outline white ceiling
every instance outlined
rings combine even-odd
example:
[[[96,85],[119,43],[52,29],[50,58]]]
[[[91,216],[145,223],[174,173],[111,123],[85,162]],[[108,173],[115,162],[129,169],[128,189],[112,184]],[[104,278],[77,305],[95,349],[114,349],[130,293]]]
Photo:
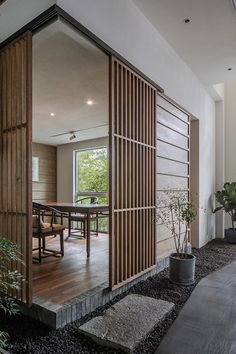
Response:
[[[133,0],[134,2],[168,42],[190,67],[204,84],[208,87],[216,83],[223,82],[236,79],[236,15],[233,11],[231,0]],[[190,18],[191,22],[187,24],[183,23],[185,18]],[[233,70],[231,71],[227,70],[230,66]]]
[[[73,142],[103,137],[108,135],[108,57],[98,48],[67,25],[60,21],[57,21],[44,29],[33,37],[33,142],[55,145],[65,144],[70,142],[69,138],[71,134],[55,137],[53,135],[74,131],[81,129],[81,132],[76,133],[77,138],[73,140]],[[87,100],[93,100],[93,106],[87,105]],[[55,113],[54,117],[49,116],[51,112]],[[104,126],[96,128],[99,124]]]

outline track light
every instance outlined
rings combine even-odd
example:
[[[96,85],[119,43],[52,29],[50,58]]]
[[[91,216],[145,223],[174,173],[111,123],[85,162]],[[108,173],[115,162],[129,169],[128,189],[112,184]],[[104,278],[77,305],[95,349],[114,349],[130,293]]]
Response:
[[[75,139],[76,137],[75,133],[74,132],[70,133],[72,134],[69,139],[71,141]]]

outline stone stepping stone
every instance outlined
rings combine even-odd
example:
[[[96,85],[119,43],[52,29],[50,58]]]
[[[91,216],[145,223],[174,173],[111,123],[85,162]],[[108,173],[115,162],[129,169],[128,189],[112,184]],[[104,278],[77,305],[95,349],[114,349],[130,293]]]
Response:
[[[166,315],[172,311],[174,304],[169,302],[135,294],[127,295],[127,296],[108,309],[103,316],[99,316],[92,319],[79,328],[79,332],[90,337],[99,344],[106,346],[110,346],[115,348],[119,348],[127,352],[132,352],[135,348],[153,329],[158,323],[164,319]]]

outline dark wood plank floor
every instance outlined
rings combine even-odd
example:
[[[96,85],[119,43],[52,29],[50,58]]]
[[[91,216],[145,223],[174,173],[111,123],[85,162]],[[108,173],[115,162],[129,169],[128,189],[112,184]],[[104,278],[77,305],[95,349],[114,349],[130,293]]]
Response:
[[[86,241],[83,239],[78,240],[73,238],[65,241],[65,256],[60,258],[50,257],[44,259],[41,264],[33,264],[33,294],[53,303],[61,304],[97,286],[108,281],[109,236],[105,234],[99,234],[99,237],[91,236],[91,254],[89,259],[87,259],[86,252]],[[58,249],[59,245],[59,238],[53,238],[47,237],[47,247],[54,249]]]

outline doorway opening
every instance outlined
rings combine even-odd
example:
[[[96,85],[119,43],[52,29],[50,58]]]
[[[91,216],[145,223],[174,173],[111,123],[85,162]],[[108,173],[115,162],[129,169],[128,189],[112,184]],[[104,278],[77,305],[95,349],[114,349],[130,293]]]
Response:
[[[62,304],[108,281],[109,264],[109,208],[108,197],[109,173],[108,168],[109,151],[108,147],[109,95],[108,81],[109,63],[108,56],[61,19],[57,20],[33,36],[33,123],[32,146],[32,197],[36,223],[33,227],[33,295],[51,303]],[[63,239],[59,235],[63,228]]]

